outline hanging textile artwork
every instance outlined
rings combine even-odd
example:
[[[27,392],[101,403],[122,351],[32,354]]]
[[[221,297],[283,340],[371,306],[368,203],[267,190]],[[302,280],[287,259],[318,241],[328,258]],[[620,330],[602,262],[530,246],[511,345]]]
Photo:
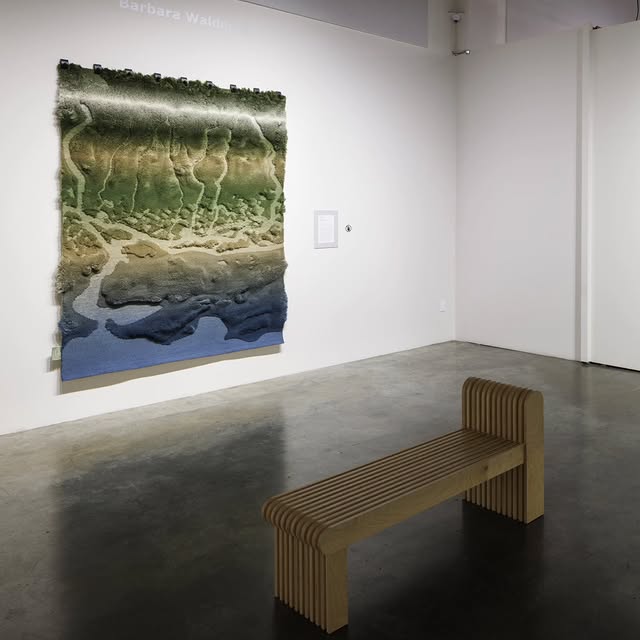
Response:
[[[279,93],[220,89],[212,84],[104,69],[92,70],[65,64],[59,67],[58,117],[61,133],[62,254],[56,284],[61,300],[62,376],[65,380],[280,344],[288,306],[284,286],[285,263],[283,246],[284,182],[286,146],[285,99]]]

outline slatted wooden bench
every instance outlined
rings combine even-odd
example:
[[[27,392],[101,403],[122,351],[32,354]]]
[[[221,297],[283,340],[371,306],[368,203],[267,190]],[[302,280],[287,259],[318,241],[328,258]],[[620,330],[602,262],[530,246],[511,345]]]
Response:
[[[330,633],[348,624],[347,547],[463,492],[467,501],[524,523],[529,523],[544,514],[543,398],[540,392],[470,377],[462,387],[462,429],[299,489],[271,498],[263,506],[263,516],[275,527],[275,592],[278,599]]]

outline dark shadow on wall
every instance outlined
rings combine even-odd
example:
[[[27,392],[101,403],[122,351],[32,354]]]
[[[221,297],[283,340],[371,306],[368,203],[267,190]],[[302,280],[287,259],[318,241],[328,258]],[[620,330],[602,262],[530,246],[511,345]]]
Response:
[[[266,399],[261,407],[241,407],[224,415],[234,417],[220,427],[220,416],[211,411],[213,428],[193,428],[188,425],[208,418],[203,410],[196,419],[188,413],[184,428],[143,439],[133,437],[130,452],[108,439],[98,445],[106,450],[86,452],[98,462],[66,470],[56,490],[61,504],[58,574],[64,585],[61,605],[65,618],[65,640],[175,640],[243,637],[233,630],[270,630],[273,617],[273,580],[272,531],[261,518],[261,505],[266,498],[284,490],[286,471],[284,417],[278,405]],[[263,632],[245,637],[264,637]]]

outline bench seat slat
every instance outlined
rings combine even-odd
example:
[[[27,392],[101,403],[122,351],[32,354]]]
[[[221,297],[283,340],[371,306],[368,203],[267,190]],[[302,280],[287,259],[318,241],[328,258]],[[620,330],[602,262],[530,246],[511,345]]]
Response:
[[[357,485],[352,485],[335,489],[328,493],[322,493],[319,500],[311,499],[295,509],[298,513],[310,516],[330,526],[335,513],[345,513],[350,509],[357,512],[372,500],[384,502],[395,495],[401,495],[427,483],[438,479],[462,467],[514,445],[510,443],[499,442],[492,438],[483,438],[476,446],[450,450],[437,456],[431,456],[415,461],[412,465],[405,468],[396,468],[388,472],[369,479],[365,478]]]
[[[486,441],[486,436],[476,432],[465,430],[459,430],[430,442],[408,449],[315,483],[294,491],[273,498],[286,498],[287,505],[292,506],[303,503],[308,505],[312,501],[320,496],[326,495],[331,496],[347,487],[355,487],[362,483],[369,483],[379,477],[384,477],[397,470],[410,469],[421,462],[449,452],[460,446],[468,447],[475,442]]]
[[[488,457],[483,458],[434,481],[427,483],[411,492],[393,498],[368,510],[364,510],[356,516],[351,517],[324,529],[318,528],[313,543],[326,553],[330,553],[342,547],[371,536],[461,493],[471,486],[484,482],[522,464],[525,453],[525,445],[516,444]]]
[[[485,436],[477,431],[462,429],[439,437],[432,440],[395,453],[355,468],[280,495],[275,496],[270,500],[276,500],[286,496],[288,504],[293,504],[298,501],[305,501],[307,496],[318,490],[329,490],[335,485],[339,484],[346,485],[377,470],[383,470],[410,462],[412,458],[438,450],[444,447],[455,446],[457,440],[465,439],[468,443],[474,438],[481,438]]]
[[[332,526],[337,521],[356,516],[362,511],[369,509],[419,488],[424,485],[438,480],[470,465],[515,446],[492,443],[484,448],[466,452],[466,455],[457,454],[451,456],[434,468],[426,468],[422,466],[402,476],[398,479],[389,480],[389,484],[376,483],[360,495],[340,496],[338,512],[331,510],[317,514],[309,514],[321,519],[328,526]]]
[[[328,537],[332,528],[347,529],[350,523],[427,488],[455,475],[464,475],[465,471],[480,465],[482,471],[493,459],[511,451],[511,468],[523,463],[525,450],[520,444],[468,429],[463,429],[448,434],[424,444],[413,447],[357,468],[271,499],[264,507],[264,515],[275,526],[299,539],[316,546],[321,536]],[[480,473],[477,484],[487,479]],[[462,486],[461,491],[468,490],[471,486]]]

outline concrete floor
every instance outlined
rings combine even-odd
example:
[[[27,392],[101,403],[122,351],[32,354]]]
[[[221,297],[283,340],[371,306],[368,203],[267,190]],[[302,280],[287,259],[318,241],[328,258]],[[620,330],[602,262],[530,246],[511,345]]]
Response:
[[[640,628],[640,374],[473,345],[448,343],[172,402],[0,438],[0,639],[5,640],[172,640],[311,639],[325,637],[317,629],[272,599],[272,533],[259,514],[262,502],[271,495],[326,476],[451,430],[459,424],[461,383],[472,374],[543,390],[546,401],[546,516],[527,528],[454,499],[350,549],[350,626],[333,637],[355,640],[400,639],[639,639]]]

